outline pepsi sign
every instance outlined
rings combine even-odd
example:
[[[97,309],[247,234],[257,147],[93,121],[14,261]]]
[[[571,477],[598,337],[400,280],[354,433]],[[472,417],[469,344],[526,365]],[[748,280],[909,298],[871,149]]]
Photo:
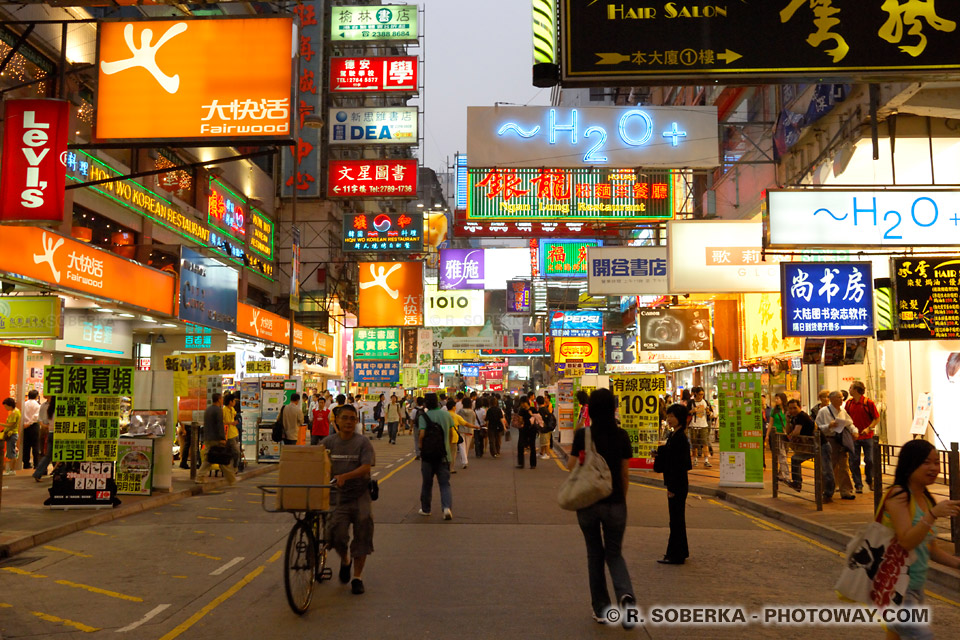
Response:
[[[418,253],[423,251],[423,215],[418,213],[391,213],[387,214],[345,213],[343,217],[343,250],[353,252],[366,251],[377,252],[390,251]]]
[[[418,107],[389,107],[385,108],[330,108],[328,124],[330,132],[329,143],[333,145],[363,145],[367,144],[412,145],[418,144]]]

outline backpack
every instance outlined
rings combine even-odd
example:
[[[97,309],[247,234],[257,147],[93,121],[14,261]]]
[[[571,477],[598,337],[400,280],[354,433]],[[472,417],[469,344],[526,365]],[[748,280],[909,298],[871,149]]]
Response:
[[[445,432],[441,426],[428,417],[427,412],[420,410],[417,416],[417,424],[419,428],[419,418],[422,417],[424,421],[424,433],[422,441],[420,445],[420,452],[421,458],[429,463],[438,463],[445,460],[447,456],[445,440]]]
[[[557,419],[553,413],[548,413],[544,415],[543,414],[544,426],[540,428],[540,433],[549,433],[555,430],[557,425]]]
[[[283,415],[283,411],[287,407],[283,406],[280,411],[277,419],[272,428],[271,438],[273,442],[282,442],[284,434]]]

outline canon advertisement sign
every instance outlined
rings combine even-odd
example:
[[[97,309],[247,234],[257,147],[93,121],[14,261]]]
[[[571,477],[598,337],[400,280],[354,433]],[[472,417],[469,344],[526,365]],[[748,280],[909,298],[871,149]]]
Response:
[[[2,174],[0,172],[0,222],[22,221],[37,222],[63,220],[65,169],[61,157],[67,150],[69,118],[68,102],[60,100],[29,99],[5,101]]]

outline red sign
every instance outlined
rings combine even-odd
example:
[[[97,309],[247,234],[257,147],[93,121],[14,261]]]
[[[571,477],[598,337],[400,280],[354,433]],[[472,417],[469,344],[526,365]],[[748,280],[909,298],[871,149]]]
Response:
[[[403,160],[329,160],[328,197],[358,197],[385,196],[397,198],[407,197],[414,198],[417,194],[417,177],[418,169],[417,160],[407,159]]]
[[[60,157],[67,151],[69,118],[68,102],[59,100],[28,99],[5,101],[2,175],[0,175],[0,221],[62,221],[64,214],[65,169]]]
[[[208,215],[210,223],[226,231],[235,238],[242,241],[246,236],[246,205],[242,198],[232,192],[217,180],[211,180],[209,185],[208,208]]]
[[[457,212],[458,221],[455,225],[455,235],[459,237],[500,238],[529,238],[552,237],[577,238],[615,237],[619,236],[619,225],[587,222],[526,222],[504,221],[500,222],[478,221],[462,221],[463,212]]]
[[[414,56],[406,57],[331,57],[330,78],[330,91],[334,93],[343,92],[416,92],[418,87],[418,58]]]

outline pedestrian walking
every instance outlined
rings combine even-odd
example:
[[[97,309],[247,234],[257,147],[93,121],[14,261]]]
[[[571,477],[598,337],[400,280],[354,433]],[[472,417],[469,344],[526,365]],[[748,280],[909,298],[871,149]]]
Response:
[[[23,437],[21,451],[23,460],[22,469],[31,469],[39,463],[40,455],[40,440],[39,436],[40,426],[39,415],[40,411],[39,392],[32,388],[28,393],[27,399],[24,403],[22,415],[23,421]]]
[[[296,445],[299,438],[299,429],[303,422],[303,418],[300,406],[301,395],[295,392],[291,397],[290,403],[284,406],[281,410],[281,414],[283,429],[283,443],[289,445]]]
[[[326,408],[326,401],[322,396],[316,400],[311,417],[311,445],[318,445],[322,439],[330,435],[330,410]]]
[[[843,397],[840,391],[832,391],[828,396],[830,404],[820,409],[815,422],[826,442],[822,449],[823,465],[832,468],[832,475],[823,474],[823,502],[830,502],[838,486],[843,500],[855,500],[854,490],[847,464],[847,456],[853,449],[856,436],[852,419],[842,407]]]
[[[527,447],[530,451],[530,468],[535,469],[537,465],[537,453],[538,431],[533,422],[529,398],[525,396],[520,399],[520,407],[517,413],[521,421],[520,424],[517,445],[517,468],[521,469],[524,468],[524,452]]]
[[[436,393],[428,393],[424,398],[425,409],[418,412],[416,420],[418,427],[418,434],[422,479],[419,514],[423,516],[431,516],[433,479],[436,477],[439,487],[444,520],[452,520],[452,491],[450,485],[450,466],[449,461],[453,459],[451,441],[454,423],[453,416],[451,412],[440,407],[439,399]]]
[[[672,432],[664,446],[659,448],[655,461],[655,471],[663,473],[668,500],[670,534],[666,554],[658,562],[662,564],[684,564],[689,555],[685,524],[685,503],[689,489],[688,472],[692,467],[689,441],[686,434],[686,430],[689,420],[689,412],[686,406],[678,403],[668,407],[666,420]]]
[[[371,468],[375,465],[375,452],[368,438],[356,432],[358,416],[354,407],[346,406],[337,414],[338,432],[326,437],[320,442],[330,454],[331,466],[331,484],[336,486],[336,494],[331,501],[336,505],[327,525],[327,538],[339,556],[341,561],[338,577],[341,583],[351,583],[351,592],[356,595],[363,594],[365,590],[362,577],[367,557],[374,552],[373,540],[374,524],[369,486]]]
[[[462,464],[462,468],[466,469],[468,465],[468,453],[473,443],[474,431],[481,426],[477,414],[473,408],[474,404],[474,400],[470,397],[464,397],[461,402],[461,409],[457,412],[459,416],[463,418],[465,425],[461,430],[462,441],[458,447],[458,461]]]
[[[622,554],[622,544],[627,522],[626,498],[629,482],[628,467],[633,450],[628,433],[617,426],[615,415],[618,399],[607,389],[597,389],[591,394],[589,403],[591,418],[590,434],[592,442],[610,469],[613,490],[610,495],[587,507],[577,510],[577,518],[586,546],[590,594],[594,620],[600,623],[607,622],[606,612],[611,605],[604,567],[608,568],[616,599],[621,609],[635,607],[634,593],[628,569]],[[585,429],[580,429],[575,434],[567,466],[572,470],[585,450]]]
[[[384,412],[385,406],[384,393],[379,395],[378,401],[373,410],[373,417],[376,425],[374,429],[378,439],[382,439],[385,421]]]
[[[401,416],[401,407],[397,396],[393,394],[386,409],[386,420],[388,431],[389,444],[396,444]]]
[[[800,437],[807,438],[818,437],[816,426],[809,416],[802,411],[800,401],[794,398],[789,400],[787,404],[787,412],[789,428],[789,437],[793,440]],[[791,481],[788,485],[798,492],[802,490],[802,463],[815,457],[812,441],[802,440],[802,444],[793,444],[794,453],[791,458]]]
[[[204,448],[201,454],[202,463],[197,473],[196,483],[203,484],[204,479],[211,469],[212,465],[208,458],[210,448],[215,445],[227,446],[226,432],[224,427],[223,398],[221,393],[213,393],[211,398],[212,402],[205,410],[203,428]],[[231,485],[237,481],[233,470],[229,464],[221,464],[220,467],[224,477]]]
[[[21,418],[21,412],[16,406],[16,402],[12,397],[8,397],[1,404],[9,411],[5,422],[2,437],[4,444],[4,475],[15,475],[15,468],[18,452],[17,444],[19,436],[19,429]]]
[[[236,406],[236,402],[239,397],[239,393],[228,393],[223,395],[223,406],[224,428],[227,441],[227,446],[233,454],[234,458],[234,470],[238,469],[242,454],[240,443],[240,433],[238,425]],[[221,470],[224,465],[220,465]]]
[[[935,525],[938,518],[946,519],[960,514],[960,501],[954,500],[935,501],[927,487],[935,483],[940,472],[940,456],[934,446],[925,440],[911,440],[900,449],[893,484],[881,502],[882,524],[892,530],[904,552],[915,552],[915,560],[908,567],[909,583],[901,608],[922,607],[925,599],[924,590],[930,560],[954,569],[960,569],[960,557],[946,553],[937,546]],[[887,640],[902,638],[932,639],[933,635],[928,623],[921,624],[896,622],[887,624]],[[949,529],[950,525],[947,521],[944,526]]]
[[[590,419],[588,410],[589,398],[589,394],[583,389],[577,391],[576,396],[577,402],[579,405],[579,412],[575,426],[575,429],[580,429],[587,426],[590,426]]]
[[[778,456],[779,478],[780,482],[790,483],[789,470],[786,451],[788,417],[786,412],[787,404],[787,398],[785,393],[781,392],[774,395],[773,406],[771,410],[766,432],[766,447],[771,451],[771,455]],[[772,433],[778,434],[778,444],[775,451],[772,444]]]
[[[690,427],[692,435],[692,443],[695,449],[692,464],[695,468],[698,464],[698,458],[703,457],[703,466],[707,468],[712,466],[710,459],[713,454],[712,444],[710,438],[710,425],[713,415],[713,409],[709,402],[704,398],[705,393],[702,387],[697,386],[692,389],[691,412],[692,419]]]
[[[860,381],[854,381],[849,388],[850,398],[846,401],[844,408],[852,420],[859,433],[854,443],[854,448],[849,457],[849,465],[856,493],[862,494],[864,482],[862,476],[866,475],[866,485],[872,490],[874,450],[873,438],[875,434],[875,428],[879,422],[879,412],[874,402],[865,396],[865,385]],[[861,451],[863,456],[864,465],[863,474],[861,472]]]
[[[52,460],[54,436],[54,422],[56,407],[56,397],[48,397],[45,402],[41,405],[40,414],[41,432],[45,432],[46,435],[40,462],[34,470],[33,475],[34,479],[38,482],[46,475],[50,464]]]

